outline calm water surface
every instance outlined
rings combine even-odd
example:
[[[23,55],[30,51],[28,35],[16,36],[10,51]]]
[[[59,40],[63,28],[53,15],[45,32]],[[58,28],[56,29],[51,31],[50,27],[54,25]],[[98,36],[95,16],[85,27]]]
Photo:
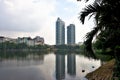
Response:
[[[30,54],[26,54],[23,56],[19,55],[10,57],[6,55],[8,54],[8,53],[3,56],[0,57],[0,80],[87,80],[84,78],[86,74],[90,72],[95,70],[96,69],[101,65],[99,60],[90,59],[86,57],[85,56],[80,54],[70,53],[65,54],[57,53],[50,52],[49,54],[33,54],[35,53]],[[85,70],[85,72],[82,72],[82,70]],[[11,54],[10,52],[9,55]],[[2,54],[1,52],[0,54]]]

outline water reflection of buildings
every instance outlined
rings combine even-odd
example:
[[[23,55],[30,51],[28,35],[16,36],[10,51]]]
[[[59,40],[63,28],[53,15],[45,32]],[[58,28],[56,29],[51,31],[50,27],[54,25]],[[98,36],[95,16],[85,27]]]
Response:
[[[61,80],[65,79],[65,55],[63,54],[56,53],[56,80]],[[71,76],[75,76],[76,74],[76,59],[75,54],[68,54],[67,57],[67,73]]]
[[[76,59],[75,54],[68,54],[67,57],[67,71],[69,75],[74,76],[76,75]]]
[[[56,78],[57,80],[61,80],[65,78],[65,55],[60,54],[56,54]]]
[[[17,56],[10,58],[2,58],[0,62],[1,63],[3,64],[1,66],[0,64],[0,68],[2,66],[3,67],[9,64],[9,66],[11,66],[12,68],[12,66],[16,67],[20,66],[18,67],[25,66],[29,66],[36,65],[40,65],[44,63],[44,55],[37,55],[31,54],[23,57]]]

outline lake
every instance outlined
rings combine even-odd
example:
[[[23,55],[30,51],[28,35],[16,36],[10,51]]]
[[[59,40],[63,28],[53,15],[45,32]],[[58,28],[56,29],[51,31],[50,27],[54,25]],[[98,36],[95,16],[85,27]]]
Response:
[[[82,54],[77,54],[73,52],[72,53],[66,52],[68,53],[50,52],[46,53],[38,52],[31,52],[33,53],[27,52],[6,52],[8,53],[4,52],[5,53],[0,52],[0,80],[88,80],[85,77],[86,74],[95,70],[100,67],[101,63],[101,61],[90,58],[87,57]]]

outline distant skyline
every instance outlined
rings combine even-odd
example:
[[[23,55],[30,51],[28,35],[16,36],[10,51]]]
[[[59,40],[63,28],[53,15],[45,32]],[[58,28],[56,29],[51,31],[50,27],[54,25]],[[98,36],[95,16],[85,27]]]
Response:
[[[86,5],[94,1],[95,0],[90,0],[89,2],[85,4],[85,2],[84,0],[77,2],[77,0],[0,0],[0,36],[2,36],[14,38],[21,37],[29,37],[29,36],[33,38],[33,37],[38,36],[44,37],[45,41],[45,43],[50,44],[55,44],[55,23],[58,17],[60,17],[65,23],[65,27],[66,27],[70,24],[75,24],[76,28],[76,43],[81,42],[84,40],[85,34],[91,30],[94,26],[94,22],[93,19],[90,19],[89,21],[86,19],[85,25],[82,25],[79,20],[79,18],[78,20],[79,14],[82,9]],[[65,43],[67,43],[66,40]]]

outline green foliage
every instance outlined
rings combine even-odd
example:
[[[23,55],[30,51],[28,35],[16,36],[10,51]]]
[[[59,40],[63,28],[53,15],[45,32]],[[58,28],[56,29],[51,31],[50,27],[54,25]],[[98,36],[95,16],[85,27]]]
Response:
[[[91,45],[94,36],[97,34],[97,40],[96,45],[95,43],[96,48],[101,49],[106,51],[106,50],[110,49],[114,51],[115,47],[120,45],[120,26],[119,21],[120,23],[120,17],[119,12],[120,6],[119,8],[120,2],[118,0],[112,1],[114,0],[95,0],[94,3],[89,5],[84,8],[80,15],[80,19],[83,24],[84,24],[85,17],[86,17],[90,15],[90,18],[93,14],[94,16],[94,18],[96,22],[96,27],[92,28],[94,29],[86,35],[85,46],[85,47],[88,51],[92,50],[92,43]],[[99,35],[98,33],[99,31]]]
[[[54,48],[58,50],[74,50],[82,48],[78,45],[54,45]]]
[[[27,45],[23,43],[19,44],[12,43],[8,42],[3,42],[5,43],[0,43],[0,48],[1,50],[8,49],[23,49],[27,47]]]
[[[101,50],[95,50],[95,56],[102,61],[108,61],[114,58],[113,56],[108,54],[103,54],[105,53]],[[102,53],[102,54],[101,55],[101,53]]]
[[[120,48],[118,48],[120,45],[120,11],[119,13],[120,7],[120,1],[118,0],[95,0],[94,3],[89,5],[84,8],[80,15],[80,19],[83,24],[84,24],[85,18],[86,17],[90,15],[91,17],[91,14],[94,15],[95,18],[94,18],[96,22],[96,26],[95,27],[92,31],[88,33],[86,37],[85,44],[86,51],[90,52],[91,50],[92,52],[92,41],[94,36],[97,35],[97,40],[95,44],[94,45],[95,48],[103,51],[100,51],[105,54],[109,54],[113,56],[116,60],[116,71],[117,71],[115,75],[113,76],[118,77],[118,80],[120,79],[120,73],[117,72],[120,71],[120,59],[119,54],[120,56],[119,52],[120,54]],[[99,35],[98,33],[99,31]]]
[[[49,48],[51,47],[47,45],[41,45],[33,46],[29,46],[24,43],[17,44],[8,42],[3,42],[5,43],[0,43],[0,50],[13,50],[26,49],[34,49],[45,50]]]

